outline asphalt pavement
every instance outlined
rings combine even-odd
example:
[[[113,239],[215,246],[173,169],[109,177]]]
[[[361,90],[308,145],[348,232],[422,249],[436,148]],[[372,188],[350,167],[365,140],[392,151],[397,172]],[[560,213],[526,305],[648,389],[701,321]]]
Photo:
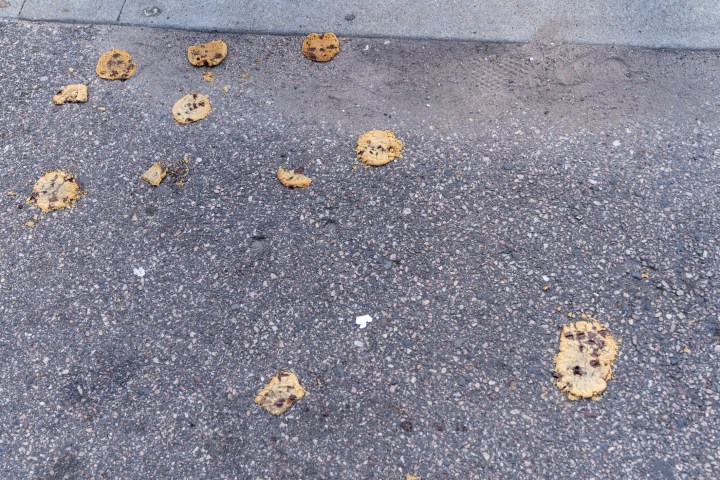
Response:
[[[0,478],[7,479],[205,479],[404,479],[408,472],[428,479],[584,478],[709,479],[720,478],[720,334],[718,216],[720,201],[720,52],[576,45],[540,39],[524,44],[343,37],[339,54],[328,64],[312,63],[300,54],[301,36],[215,34],[120,26],[92,26],[0,20],[0,127]],[[553,363],[561,327],[584,313],[598,318],[621,341],[613,379],[599,400],[569,401],[554,384]],[[43,172],[63,168],[77,176],[86,191],[76,206],[45,215],[24,201]],[[282,368],[295,372],[308,394],[281,417],[270,416],[253,402],[256,392]],[[403,157],[383,167],[365,168],[355,160],[355,139],[369,129],[391,129],[405,144]],[[186,59],[187,45],[219,38],[227,41],[230,52],[209,83]],[[139,69],[125,82],[108,82],[95,76],[97,58],[112,47],[130,51]],[[192,125],[175,124],[170,107],[190,92],[204,93],[213,101],[210,116]],[[177,163],[190,168],[180,184],[170,178],[154,189],[138,178],[154,162]],[[314,183],[306,189],[287,190],[274,176],[278,167],[303,167]],[[69,83],[87,83],[90,98],[87,104],[53,105],[52,95]],[[355,318],[364,314],[374,319],[361,329]],[[24,225],[38,215],[36,227]]]

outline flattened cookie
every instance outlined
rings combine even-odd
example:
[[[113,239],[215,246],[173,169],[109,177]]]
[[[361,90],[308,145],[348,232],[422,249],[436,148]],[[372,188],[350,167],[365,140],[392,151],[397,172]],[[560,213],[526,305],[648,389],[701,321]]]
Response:
[[[81,192],[81,186],[76,180],[74,176],[63,170],[56,170],[48,172],[37,180],[34,186],[32,194],[27,198],[27,202],[34,204],[44,213],[64,208],[69,205],[73,205],[80,196]]]
[[[53,96],[53,103],[56,105],[61,105],[67,103],[84,103],[88,101],[88,93],[87,86],[82,84],[76,84],[63,87],[57,94]]]
[[[393,132],[388,130],[373,130],[367,132],[360,136],[357,142],[356,153],[359,160],[367,165],[376,166],[384,165],[401,156],[403,146],[403,142],[396,138]]]
[[[285,186],[293,188],[293,187],[302,188],[308,187],[311,183],[312,179],[304,174],[304,169],[301,167],[294,170],[291,170],[282,168],[278,168],[277,175],[278,180]]]
[[[135,72],[137,67],[133,62],[132,56],[127,52],[120,50],[113,49],[101,56],[96,67],[96,73],[102,78],[108,80],[128,80]]]
[[[304,40],[301,50],[304,56],[309,59],[316,62],[329,62],[340,50],[339,45],[339,41],[335,34],[331,33],[320,34],[314,33],[310,33]]]
[[[211,112],[211,103],[209,98],[203,94],[193,93],[184,96],[173,105],[172,112],[174,117],[177,122],[181,124],[189,124],[205,118]]]
[[[557,385],[572,400],[583,398],[590,398],[597,399],[607,386],[607,381],[611,379],[614,360],[618,352],[618,345],[607,328],[597,322],[578,321],[564,326],[560,337],[559,352],[555,358]]]
[[[221,40],[211,42],[188,47],[188,59],[191,64],[198,67],[207,66],[215,66],[221,63],[226,58],[228,50],[227,44]]]
[[[167,173],[167,168],[161,164],[156,161],[147,171],[142,174],[140,178],[144,181],[148,183],[153,186],[159,186],[165,177]]]
[[[272,378],[258,393],[254,401],[268,412],[274,415],[280,415],[289,409],[292,405],[305,396],[306,391],[300,384],[295,374],[287,371],[282,371]]]

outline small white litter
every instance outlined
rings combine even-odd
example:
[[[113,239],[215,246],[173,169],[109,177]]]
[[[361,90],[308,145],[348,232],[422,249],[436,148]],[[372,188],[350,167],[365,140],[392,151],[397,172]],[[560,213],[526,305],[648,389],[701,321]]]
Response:
[[[139,267],[137,268],[133,268],[133,271],[134,275],[135,275],[142,278],[145,274],[145,271],[143,267]]]
[[[356,317],[356,324],[362,329],[366,327],[368,323],[372,322],[373,320],[371,316],[369,315],[362,315],[364,316],[360,316]]]

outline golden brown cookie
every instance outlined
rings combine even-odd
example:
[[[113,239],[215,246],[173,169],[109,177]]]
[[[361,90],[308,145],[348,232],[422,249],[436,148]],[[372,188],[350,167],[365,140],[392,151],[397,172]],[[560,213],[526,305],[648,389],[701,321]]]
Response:
[[[406,475],[406,480],[422,480],[422,478],[421,477],[409,474]]]
[[[205,118],[211,112],[211,103],[209,98],[203,94],[193,93],[184,96],[173,105],[172,112],[174,117],[177,122],[181,124],[189,124]]]
[[[618,352],[618,344],[607,328],[598,322],[579,321],[564,326],[560,337],[559,352],[555,358],[557,385],[572,400],[583,398],[590,398],[597,399],[607,386],[607,381],[611,379],[614,360]]]
[[[319,34],[315,33],[310,33],[304,40],[301,50],[304,56],[309,59],[316,62],[328,62],[340,51],[338,38],[332,33]]]
[[[258,393],[254,401],[268,412],[274,415],[280,415],[289,409],[292,405],[305,396],[306,391],[300,384],[295,374],[287,371],[282,371],[273,377]]]
[[[108,80],[128,80],[135,72],[137,67],[133,62],[132,56],[127,52],[120,50],[113,49],[101,56],[96,67],[96,73],[102,78]]]
[[[74,84],[63,87],[57,94],[53,96],[53,103],[56,105],[61,105],[67,103],[84,103],[88,101],[88,93],[87,86],[82,84]]]
[[[312,179],[304,174],[304,169],[301,167],[294,170],[291,170],[282,168],[278,168],[277,175],[278,180],[285,186],[293,188],[295,187],[302,188],[308,187],[311,183]]]
[[[403,142],[396,138],[393,132],[388,130],[373,130],[365,133],[359,137],[357,142],[356,153],[359,160],[367,165],[376,166],[384,165],[401,156],[403,146]]]
[[[81,186],[76,180],[74,176],[63,170],[55,170],[47,173],[38,179],[34,186],[32,194],[27,198],[27,202],[36,205],[42,212],[47,213],[51,211],[61,209],[74,204],[81,194]]]
[[[153,186],[159,186],[165,177],[167,173],[167,168],[161,164],[156,161],[147,171],[142,174],[140,178],[144,181],[148,183]]]
[[[211,42],[188,47],[188,59],[191,64],[196,67],[209,66],[215,66],[221,63],[226,58],[228,50],[227,44],[221,40]]]

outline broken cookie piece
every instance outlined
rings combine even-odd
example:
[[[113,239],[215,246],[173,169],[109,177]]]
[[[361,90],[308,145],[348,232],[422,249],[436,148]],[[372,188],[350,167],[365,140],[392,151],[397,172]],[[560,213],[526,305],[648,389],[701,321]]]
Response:
[[[215,66],[221,63],[226,58],[228,50],[227,44],[221,40],[211,42],[188,47],[188,59],[191,64],[196,67],[209,66]]]
[[[367,165],[376,166],[384,165],[401,156],[403,147],[403,142],[396,138],[393,132],[388,130],[373,130],[365,133],[357,139],[356,153],[359,160]]]
[[[303,188],[307,187],[312,183],[312,179],[304,174],[304,169],[301,167],[294,170],[278,168],[277,173],[277,177],[280,182],[287,187],[294,188]]]
[[[127,52],[120,50],[113,49],[101,56],[96,67],[96,72],[100,78],[108,80],[119,80],[123,81],[129,79],[135,72],[137,67],[133,62],[132,56]]]
[[[606,388],[608,380],[612,378],[613,363],[618,352],[618,344],[606,327],[595,321],[580,321],[564,326],[560,337],[559,352],[555,358],[556,375],[558,388],[567,394],[569,399],[574,400],[582,398],[590,398],[597,399]]]
[[[211,109],[210,99],[205,95],[197,93],[193,93],[184,96],[173,105],[172,112],[175,119],[179,124],[189,124],[205,118],[210,113]]]
[[[301,51],[305,57],[315,62],[329,62],[340,50],[339,45],[339,41],[336,35],[332,33],[319,34],[315,33],[311,33],[304,39]]]
[[[148,183],[153,186],[159,186],[165,177],[167,173],[167,168],[161,164],[156,161],[147,171],[142,174],[140,178],[144,181]]]
[[[88,93],[87,86],[83,84],[75,84],[71,85],[68,85],[62,88],[57,94],[53,96],[53,103],[56,105],[62,105],[66,103],[84,103],[88,101]]]
[[[300,384],[295,374],[287,371],[282,371],[273,377],[258,393],[254,401],[268,412],[274,415],[280,415],[287,411],[292,405],[305,396],[306,391]]]
[[[73,206],[82,193],[81,185],[77,181],[74,176],[63,170],[55,170],[47,173],[38,179],[34,186],[32,194],[26,200],[27,202],[35,205],[44,213],[64,208],[70,205]]]

